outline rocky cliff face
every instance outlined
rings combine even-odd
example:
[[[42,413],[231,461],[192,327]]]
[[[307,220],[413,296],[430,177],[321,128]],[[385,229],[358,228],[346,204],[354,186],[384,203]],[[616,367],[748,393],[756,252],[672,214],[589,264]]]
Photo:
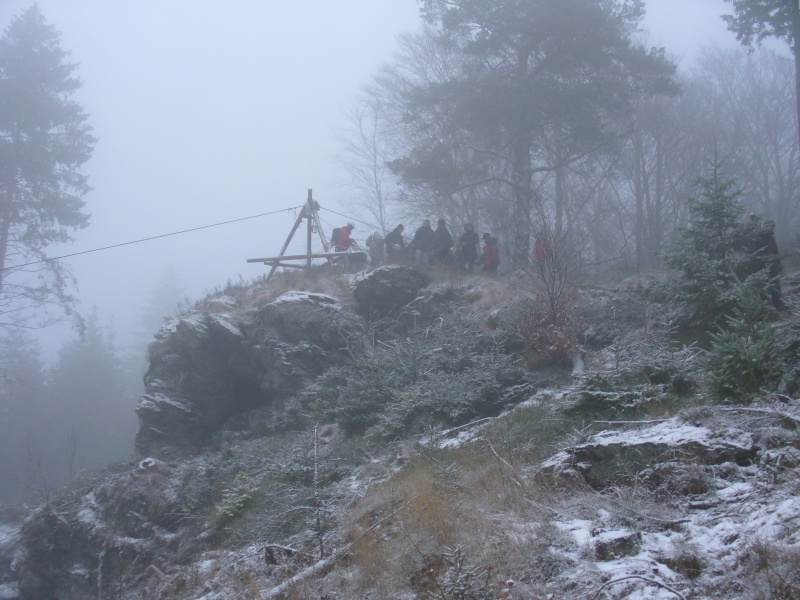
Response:
[[[145,392],[136,409],[140,419],[140,428],[136,442],[137,450],[144,455],[156,455],[165,452],[198,451],[232,417],[255,408],[270,406],[275,400],[291,396],[310,380],[338,361],[346,359],[347,339],[359,325],[359,319],[352,313],[344,310],[338,301],[328,295],[306,292],[291,292],[263,305],[241,312],[198,314],[178,318],[167,324],[158,332],[150,348],[150,368],[145,377]]]
[[[241,294],[208,300],[191,313],[171,320],[158,331],[149,349],[150,366],[145,378],[145,392],[135,409],[141,422],[135,445],[141,459],[87,479],[31,513],[22,528],[0,527],[0,598],[50,599],[102,597],[135,578],[144,591],[162,584],[167,563],[184,560],[213,543],[218,527],[249,493],[237,484],[237,472],[229,469],[218,444],[222,433],[244,428],[249,438],[267,433],[258,421],[303,389],[329,367],[348,362],[356,334],[363,331],[371,314],[391,315],[417,296],[427,279],[408,267],[388,267],[360,275],[354,283],[357,301],[312,291],[290,291],[269,300],[262,291],[250,289]],[[193,513],[220,501],[219,493],[232,496],[230,508],[208,514],[215,525],[204,527]],[[252,442],[263,452],[266,444]],[[218,483],[212,473],[223,473]]]
[[[266,303],[256,302],[246,309],[241,306],[244,302],[229,299],[210,302],[207,311],[178,317],[161,328],[150,347],[150,367],[145,377],[145,392],[136,409],[141,423],[135,446],[141,455],[183,454],[199,451],[226,422],[253,409],[269,410],[274,403],[291,397],[328,368],[349,358],[348,349],[356,332],[365,328],[365,318],[392,316],[415,298],[428,279],[412,268],[393,265],[358,274],[352,286],[356,305],[347,308],[334,297],[321,293],[292,291]]]

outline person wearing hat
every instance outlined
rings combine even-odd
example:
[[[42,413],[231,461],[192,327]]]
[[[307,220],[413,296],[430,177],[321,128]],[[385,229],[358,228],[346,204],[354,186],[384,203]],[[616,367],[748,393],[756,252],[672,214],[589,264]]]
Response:
[[[430,263],[446,264],[450,251],[454,244],[453,237],[447,228],[445,219],[441,218],[437,222],[437,228],[434,235],[433,245]]]
[[[334,248],[336,252],[345,252],[355,243],[350,234],[354,229],[355,227],[353,223],[347,223],[345,226],[338,229],[338,233],[333,241],[334,243]]]

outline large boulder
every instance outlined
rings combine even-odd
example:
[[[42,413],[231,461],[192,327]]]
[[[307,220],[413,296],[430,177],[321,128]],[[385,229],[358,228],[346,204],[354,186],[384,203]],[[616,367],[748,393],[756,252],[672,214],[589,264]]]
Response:
[[[150,453],[161,447],[198,448],[229,416],[266,400],[257,385],[255,364],[248,341],[240,327],[227,316],[219,314],[203,314],[177,318],[160,329],[150,347],[150,367],[145,377],[145,391],[136,408],[141,423],[136,441],[137,449],[143,453]]]
[[[145,392],[137,406],[140,424],[136,442],[138,451],[143,454],[157,454],[164,451],[199,450],[228,419],[252,409],[270,405],[275,399],[293,395],[308,381],[345,356],[348,337],[357,324],[355,315],[345,312],[334,298],[326,295],[303,292],[290,292],[269,303],[237,316],[226,314],[197,314],[178,318],[161,328],[150,347],[150,367],[145,377]]]
[[[207,463],[184,463],[173,467],[149,457],[135,465],[118,466],[112,471],[74,483],[60,493],[56,501],[46,503],[31,512],[21,528],[19,547],[15,563],[21,600],[55,600],[85,598],[119,598],[121,590],[135,582],[141,589],[144,576],[150,573],[162,574],[171,561],[180,562],[189,559],[203,543],[200,534],[203,519],[187,517],[187,493],[208,467]],[[155,593],[136,597],[159,598]]]
[[[426,327],[441,317],[451,313],[457,305],[458,298],[456,292],[451,287],[446,289],[426,290],[423,294],[416,297],[410,302],[401,308],[397,318],[396,331],[401,334],[410,333]]]
[[[428,279],[420,272],[410,267],[399,265],[386,265],[370,271],[365,271],[355,276],[353,296],[362,312],[371,316],[386,316],[394,313],[417,297],[421,289],[428,284]]]
[[[297,392],[311,379],[320,375],[329,367],[348,356],[347,349],[353,333],[359,325],[357,317],[344,309],[333,297],[324,294],[307,292],[288,292],[272,302],[255,311],[251,318],[249,338],[258,367],[258,387],[271,398],[290,395]]]
[[[738,429],[713,430],[707,427],[692,425],[677,417],[636,430],[600,432],[585,443],[570,448],[557,454],[543,463],[540,473],[570,478],[580,477],[597,490],[621,482],[652,467],[671,461],[679,460],[683,463],[697,465],[717,465],[728,462],[744,465],[752,463],[758,452],[751,434]]]

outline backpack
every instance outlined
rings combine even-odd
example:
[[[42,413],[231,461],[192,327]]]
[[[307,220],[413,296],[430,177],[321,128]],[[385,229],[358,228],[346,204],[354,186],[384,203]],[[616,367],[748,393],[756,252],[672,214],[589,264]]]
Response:
[[[340,228],[338,227],[333,229],[330,241],[331,246],[338,246],[339,239],[340,233]]]

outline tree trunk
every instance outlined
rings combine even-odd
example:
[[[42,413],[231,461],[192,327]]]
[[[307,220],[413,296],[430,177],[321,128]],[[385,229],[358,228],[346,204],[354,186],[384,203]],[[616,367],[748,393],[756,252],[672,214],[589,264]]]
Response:
[[[659,133],[655,141],[656,165],[655,199],[653,215],[651,215],[652,230],[651,257],[651,266],[661,269],[662,265],[664,222],[663,208],[665,192],[665,152],[663,146],[663,139]]]
[[[554,239],[560,239],[564,228],[564,216],[566,200],[566,186],[565,167],[557,167],[555,174],[555,200],[556,204],[554,230]]]
[[[633,137],[633,143],[634,147],[633,158],[634,163],[633,168],[634,191],[635,201],[635,244],[637,272],[641,272],[646,266],[645,237],[644,229],[645,225],[644,208],[644,173],[643,162],[644,146],[641,129],[639,127]]]
[[[0,300],[3,297],[4,285],[7,273],[6,268],[6,260],[8,249],[10,227],[13,215],[13,186],[8,184],[6,193],[2,198],[2,210],[0,210]]]
[[[512,265],[513,269],[526,269],[529,263],[528,259],[531,234],[532,177],[530,151],[531,141],[527,136],[520,136],[515,140],[513,148],[514,174],[513,173],[515,203],[514,210],[514,232]]]
[[[792,50],[795,66],[796,109],[798,142],[800,145],[800,0],[792,0],[791,4],[792,36]]]

